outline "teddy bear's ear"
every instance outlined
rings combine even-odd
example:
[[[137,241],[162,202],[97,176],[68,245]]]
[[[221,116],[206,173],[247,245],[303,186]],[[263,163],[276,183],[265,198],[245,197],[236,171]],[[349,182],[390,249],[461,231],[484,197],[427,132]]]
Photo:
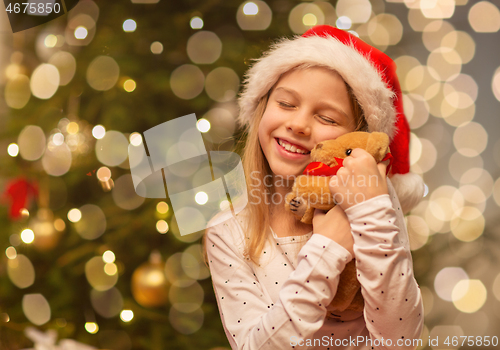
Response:
[[[380,162],[384,157],[388,151],[389,145],[389,138],[387,134],[380,132],[371,132],[367,142],[366,151],[374,157],[377,162]]]

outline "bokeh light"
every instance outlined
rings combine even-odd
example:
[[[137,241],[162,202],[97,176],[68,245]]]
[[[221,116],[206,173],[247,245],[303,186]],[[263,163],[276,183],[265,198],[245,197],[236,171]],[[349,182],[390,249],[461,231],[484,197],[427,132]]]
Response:
[[[107,318],[111,318],[117,316],[123,308],[124,303],[122,295],[118,289],[114,287],[104,291],[101,291],[93,289],[90,294],[90,298],[93,309],[101,316]]]
[[[204,314],[203,309],[199,308],[192,312],[188,313],[180,311],[172,306],[169,313],[169,319],[172,326],[176,331],[180,333],[185,335],[192,334],[198,331],[202,327],[204,318]]]
[[[16,247],[10,246],[5,250],[5,255],[6,255],[8,259],[15,259],[17,256],[17,252],[15,248]]]
[[[128,19],[124,21],[122,26],[124,31],[127,32],[134,32],[137,28],[137,24],[134,20],[130,19]]]
[[[30,83],[29,79],[26,75],[18,74],[8,81],[5,86],[4,95],[5,101],[7,105],[11,108],[17,109],[21,109],[25,107],[29,101],[31,96]]]
[[[196,16],[195,16],[191,18],[190,23],[190,27],[193,29],[202,29],[204,24],[202,19],[200,17]]]
[[[7,153],[12,157],[16,157],[19,153],[19,147],[16,143],[12,143],[8,145],[7,149]]]
[[[66,143],[61,143],[60,145],[56,145],[51,141],[48,146],[41,160],[43,168],[47,174],[54,176],[61,176],[65,174],[70,170],[72,162],[72,154],[70,149]]]
[[[120,177],[115,181],[115,185],[112,192],[112,197],[115,204],[119,207],[126,210],[132,210],[137,208],[145,202],[145,198],[138,195],[137,194],[134,188],[131,174],[125,174]]]
[[[34,232],[30,229],[24,229],[21,233],[21,235],[20,236],[22,241],[27,244],[31,244],[34,241],[35,237]]]
[[[126,309],[127,310],[122,310],[120,314],[120,319],[124,322],[130,322],[134,318],[134,314],[132,310]]]
[[[118,279],[118,274],[116,273],[111,275],[106,273],[104,269],[106,264],[103,260],[101,256],[97,256],[90,259],[85,265],[85,274],[87,279],[89,283],[95,290],[100,291],[104,291],[108,290],[113,287],[117,283]]]
[[[493,75],[492,82],[492,89],[496,99],[499,101],[500,101],[500,67],[496,69]]]
[[[450,225],[452,234],[461,241],[466,242],[470,242],[475,240],[482,235],[484,230],[485,224],[485,219],[480,210],[474,207],[466,206],[460,211],[460,216],[453,219]]]
[[[7,274],[12,283],[17,287],[21,289],[24,289],[32,286],[35,280],[35,272],[34,267],[32,263],[28,257],[22,254],[18,254],[14,259],[8,259],[7,264]]]
[[[116,61],[112,57],[108,56],[98,56],[90,63],[87,69],[86,76],[87,81],[90,86],[94,89],[98,91],[105,91],[109,90],[115,86],[118,80],[119,76],[120,69]]]
[[[99,330],[98,324],[94,322],[86,322],[84,326],[85,329],[88,333],[92,334],[96,334]]]
[[[210,276],[210,272],[204,261],[203,250],[202,246],[199,244],[192,244],[187,248],[183,251],[181,258],[181,263],[184,271],[187,276],[194,279],[198,280],[202,280],[207,278]]]
[[[97,170],[96,174],[97,178],[101,181],[108,181],[111,177],[111,170],[107,167],[101,167]]]
[[[161,214],[166,214],[169,210],[169,205],[165,202],[161,201],[163,202],[159,202],[156,207],[157,212]]]
[[[102,138],[98,139],[95,145],[95,150],[96,156],[99,161],[105,165],[110,166],[116,166],[122,163],[127,159],[128,155],[128,149],[129,143],[126,137],[122,133],[118,131],[111,130],[106,132]]]
[[[50,34],[45,37],[44,43],[46,47],[51,48],[55,47],[57,43],[57,36],[53,35],[54,34]]]
[[[420,7],[423,15],[427,18],[449,18],[453,16],[455,9],[455,0],[446,0],[432,1],[421,0],[420,3]]]
[[[203,192],[198,192],[197,194],[196,192],[195,199],[196,203],[203,205],[207,203],[209,198],[208,197],[207,193]]]
[[[164,220],[158,220],[156,224],[156,228],[158,232],[164,234],[168,232],[169,227],[168,223]]]
[[[206,76],[205,83],[205,89],[209,97],[214,100],[218,102],[226,102],[234,99],[238,91],[240,82],[238,76],[235,71],[230,68],[224,67],[218,67],[213,70]]]
[[[105,214],[99,206],[92,204],[87,204],[80,207],[79,211],[81,216],[79,221],[74,222],[75,229],[80,236],[85,239],[89,240],[93,240],[101,236],[105,232],[107,224]]]
[[[473,157],[478,155],[482,153],[485,149],[487,145],[488,139],[488,133],[481,124],[475,122],[471,122],[459,127],[455,130],[453,138],[453,142],[455,147],[459,153],[467,157]]]
[[[174,286],[185,288],[193,284],[195,280],[187,275],[184,269],[182,260],[183,253],[177,252],[179,253],[175,253],[168,258],[165,264],[165,274],[170,283]]]
[[[156,41],[151,44],[150,49],[152,53],[158,55],[162,53],[164,48],[162,43],[158,41]]]
[[[115,254],[110,250],[108,250],[103,253],[102,258],[105,263],[113,263],[115,260]]]
[[[472,6],[469,11],[468,18],[470,24],[473,30],[477,32],[486,33],[498,32],[500,29],[500,11],[496,5],[488,1],[480,1]]]
[[[39,159],[45,151],[46,143],[46,139],[45,134],[42,129],[38,126],[32,125],[28,125],[22,129],[18,137],[19,152],[22,158],[26,160],[33,161]]]
[[[454,305],[459,311],[467,313],[473,313],[479,310],[483,306],[486,301],[487,297],[487,291],[483,283],[479,280],[475,279],[469,280],[461,280],[454,286],[452,294],[452,300]]]
[[[386,47],[390,45],[395,45],[399,43],[402,37],[403,33],[403,27],[401,23],[397,17],[391,14],[379,14],[371,19],[368,23],[367,29],[370,40],[374,45],[382,47]]]
[[[322,9],[315,3],[300,3],[293,8],[290,12],[288,19],[288,23],[290,28],[294,33],[298,34],[302,34],[310,28],[315,25],[325,24],[325,15]]]
[[[351,23],[366,23],[370,18],[372,11],[372,5],[369,0],[339,0],[336,5],[336,11],[338,17],[345,16],[351,19]]]
[[[434,283],[434,288],[437,295],[442,299],[448,301],[452,301],[453,299],[452,294],[456,285],[461,281],[469,279],[467,274],[462,268],[458,267],[446,267],[439,271],[435,278]]]
[[[73,222],[74,223],[78,222],[82,218],[82,214],[80,210],[75,208],[69,211],[67,215],[69,221]]]
[[[40,326],[46,323],[50,320],[51,316],[51,309],[49,304],[46,298],[41,294],[38,293],[34,294],[27,294],[23,296],[22,303],[22,307],[24,314],[29,321],[34,324]]]
[[[77,26],[79,27],[75,28],[74,33],[75,38],[81,40],[85,39],[88,35],[88,31],[86,27],[82,26]]]
[[[215,62],[220,57],[222,49],[222,43],[218,36],[214,33],[209,31],[200,31],[195,33],[188,39],[187,46],[187,53],[192,62],[198,64],[210,64]]]
[[[133,92],[136,88],[136,82],[132,79],[128,79],[124,81],[123,85],[123,89],[127,92]]]
[[[198,130],[203,133],[205,133],[209,131],[211,126],[209,121],[207,119],[203,118],[202,118],[198,120],[196,125]]]
[[[452,24],[447,21],[441,20],[434,20],[426,25],[423,30],[422,37],[423,42],[428,51],[431,52],[441,47],[441,43],[444,37],[451,32],[456,31]]]
[[[184,99],[192,99],[199,95],[203,91],[204,85],[205,77],[203,73],[200,68],[194,65],[186,64],[175,69],[172,73],[170,79],[170,83],[173,93],[178,97]]]
[[[242,30],[264,30],[268,28],[271,22],[272,18],[272,12],[270,7],[266,2],[257,0],[243,2],[241,5],[240,5],[236,13],[236,19],[239,26]]]
[[[92,135],[97,139],[102,139],[105,135],[106,131],[103,125],[97,125],[93,127],[92,131]]]
[[[60,75],[58,69],[54,65],[45,63],[38,66],[34,71],[31,77],[30,84],[31,91],[34,96],[40,99],[48,99],[52,97],[56,92],[60,84]]]
[[[182,312],[187,313],[193,312],[201,307],[202,301],[203,303],[204,293],[203,289],[199,283],[195,282],[187,287],[180,287],[175,285],[171,286],[169,293],[169,299],[172,307]]]

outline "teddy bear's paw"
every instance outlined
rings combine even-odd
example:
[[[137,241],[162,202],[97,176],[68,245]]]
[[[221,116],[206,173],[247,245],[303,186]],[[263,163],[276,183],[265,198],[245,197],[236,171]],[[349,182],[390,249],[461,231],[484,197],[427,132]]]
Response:
[[[286,198],[286,201],[289,207],[289,210],[295,215],[299,217],[302,217],[305,213],[307,209],[307,205],[306,201],[302,198],[298,196],[294,196],[296,195],[294,193],[290,193]]]

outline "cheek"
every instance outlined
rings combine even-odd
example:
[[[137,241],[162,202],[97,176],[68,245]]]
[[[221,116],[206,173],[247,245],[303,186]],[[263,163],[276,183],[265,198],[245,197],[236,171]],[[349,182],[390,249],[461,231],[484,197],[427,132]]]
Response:
[[[273,119],[270,114],[268,110],[266,110],[266,111],[262,117],[261,122],[260,120],[258,131],[259,139],[261,142],[270,137],[271,132],[274,130],[274,126]]]
[[[349,130],[342,128],[331,128],[329,131],[328,128],[323,128],[323,129],[317,132],[316,135],[316,143],[322,142],[323,141],[335,139],[349,132]]]

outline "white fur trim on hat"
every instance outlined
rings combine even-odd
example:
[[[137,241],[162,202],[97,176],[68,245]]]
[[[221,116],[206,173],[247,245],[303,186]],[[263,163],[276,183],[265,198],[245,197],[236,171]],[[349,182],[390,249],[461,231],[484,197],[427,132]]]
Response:
[[[425,186],[422,178],[418,175],[410,172],[405,174],[395,174],[390,177],[390,180],[398,196],[401,206],[403,213],[406,214],[416,206],[424,196]]]
[[[352,89],[363,111],[370,131],[386,132],[392,140],[395,132],[395,121],[396,115],[392,101],[394,93],[384,82],[377,70],[368,59],[351,45],[346,45],[334,37],[308,36],[310,37],[297,37],[293,39],[282,39],[274,44],[247,72],[243,84],[243,90],[239,99],[240,111],[238,120],[241,125],[249,125],[259,102],[262,97],[266,95],[282,74],[298,66],[324,66],[336,71]]]

